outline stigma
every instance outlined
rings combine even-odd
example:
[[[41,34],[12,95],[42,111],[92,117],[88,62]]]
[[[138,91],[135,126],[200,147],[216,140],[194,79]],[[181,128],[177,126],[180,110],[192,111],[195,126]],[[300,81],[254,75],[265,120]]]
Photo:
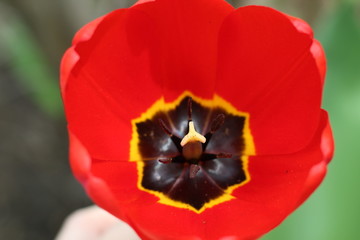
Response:
[[[189,121],[189,130],[188,134],[186,134],[183,138],[180,143],[182,147],[183,147],[190,142],[199,142],[204,143],[206,142],[206,138],[195,130],[194,124],[193,121]]]
[[[206,138],[202,135],[197,132],[196,132],[193,121],[189,121],[189,130],[188,134],[184,136],[180,143],[181,146],[183,147],[182,152],[184,158],[196,164],[198,163],[198,160],[201,156],[203,152],[203,147],[202,143],[206,143]]]

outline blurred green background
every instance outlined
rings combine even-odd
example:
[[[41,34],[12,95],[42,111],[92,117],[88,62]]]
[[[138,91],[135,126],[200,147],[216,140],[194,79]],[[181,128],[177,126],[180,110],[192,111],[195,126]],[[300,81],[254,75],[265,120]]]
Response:
[[[67,141],[66,128],[58,86],[58,68],[62,54],[70,45],[72,36],[83,25],[89,21],[114,9],[130,6],[135,0],[0,0],[0,134],[1,138],[0,151],[0,239],[53,239],[65,216],[75,209],[90,204],[82,189],[71,175],[67,160]],[[328,63],[327,81],[324,97],[324,108],[329,111],[336,141],[336,150],[335,157],[329,166],[328,175],[323,183],[310,199],[276,229],[261,239],[268,240],[280,239],[295,240],[353,240],[360,239],[360,61],[360,0],[258,0],[248,1],[228,0],[236,7],[252,4],[268,5],[292,15],[305,19],[314,29],[316,38],[322,42],[326,52]]]

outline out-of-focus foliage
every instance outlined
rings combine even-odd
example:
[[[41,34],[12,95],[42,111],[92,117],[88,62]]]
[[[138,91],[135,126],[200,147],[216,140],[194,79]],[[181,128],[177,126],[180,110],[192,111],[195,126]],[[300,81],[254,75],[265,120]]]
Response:
[[[44,53],[39,45],[34,38],[24,22],[14,14],[10,14],[2,10],[1,12],[2,16],[0,37],[3,48],[3,53],[6,53],[13,71],[17,78],[37,105],[46,112],[54,116],[60,116],[62,113],[62,109],[58,85],[56,82],[57,77],[53,70],[49,65],[44,58]]]
[[[3,0],[0,4],[0,130],[2,144],[0,148],[0,186],[2,193],[0,200],[0,239],[52,239],[66,214],[84,204],[88,204],[77,183],[73,180],[67,165],[65,127],[58,87],[58,69],[61,57],[76,30],[89,21],[113,9],[130,6],[136,0]],[[324,182],[314,195],[279,227],[264,237],[263,240],[317,240],[360,239],[358,227],[360,220],[360,193],[359,189],[360,177],[360,150],[359,146],[360,128],[360,0],[227,0],[236,7],[252,4],[271,6],[289,14],[306,19],[314,29],[315,35],[322,43],[326,51],[328,62],[328,69],[324,99],[324,108],[329,111],[336,142],[336,153]]]

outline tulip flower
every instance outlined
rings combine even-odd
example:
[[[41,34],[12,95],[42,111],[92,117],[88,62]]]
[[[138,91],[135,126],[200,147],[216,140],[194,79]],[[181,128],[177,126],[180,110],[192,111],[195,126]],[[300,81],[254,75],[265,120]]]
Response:
[[[87,24],[76,35],[71,46],[64,55],[61,66],[61,88],[70,139],[70,160],[73,173],[96,204],[133,227],[142,239],[177,240],[219,240],[256,239],[275,227],[308,198],[322,181],[333,152],[333,140],[327,112],[320,108],[326,68],[325,57],[320,43],[314,39],[311,28],[303,21],[267,7],[249,6],[235,9],[223,0],[141,0],[128,9],[116,10]]]

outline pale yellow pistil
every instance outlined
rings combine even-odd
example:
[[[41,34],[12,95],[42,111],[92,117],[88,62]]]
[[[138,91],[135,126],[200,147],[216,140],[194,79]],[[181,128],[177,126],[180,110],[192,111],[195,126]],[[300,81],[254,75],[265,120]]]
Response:
[[[206,138],[195,130],[194,124],[193,121],[190,121],[189,124],[189,130],[188,134],[184,136],[180,143],[183,148],[187,143],[192,142],[199,142],[204,143],[206,142]]]

